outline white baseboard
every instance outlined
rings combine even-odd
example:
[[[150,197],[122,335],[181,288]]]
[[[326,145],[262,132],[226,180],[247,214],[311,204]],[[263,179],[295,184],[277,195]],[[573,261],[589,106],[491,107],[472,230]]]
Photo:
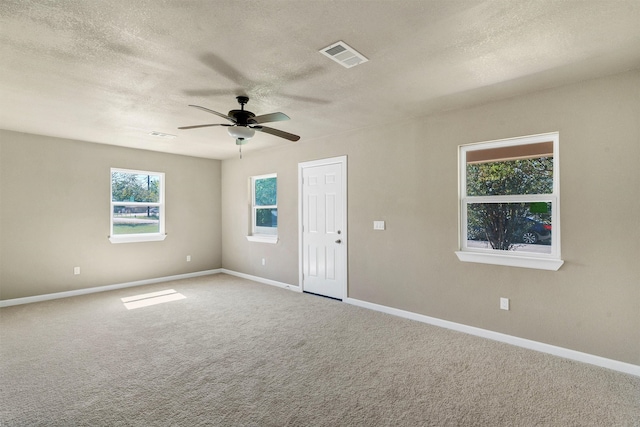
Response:
[[[299,286],[290,285],[285,283],[224,269],[214,269],[196,272],[143,280],[103,286],[54,293],[4,300],[0,300],[0,308],[5,307],[70,297],[83,295],[145,285],[189,278],[215,274],[223,273],[274,286],[295,291],[300,292]]]
[[[449,321],[360,300],[352,298],[345,298],[344,302],[353,305],[453,330],[557,356],[629,374],[640,377],[640,366],[543,343]],[[82,295],[119,289],[222,273],[297,292],[302,292],[299,286],[289,284],[221,268],[177,275],[104,286],[20,298],[5,300],[0,300],[0,308],[17,305]]]
[[[290,290],[297,292],[302,292],[299,286],[292,285],[285,283],[259,277],[243,273],[233,271],[222,268],[218,272],[246,279],[257,282]]]
[[[220,273],[221,269],[208,270],[163,277],[123,283],[96,287],[86,288],[75,290],[19,298],[4,300],[0,300],[0,308],[5,307],[30,303],[76,296],[119,289],[177,280]]]
[[[385,306],[352,298],[346,298],[344,302],[357,306],[429,324],[489,339],[573,360],[594,365],[605,368],[640,377],[640,366],[581,352],[565,348],[517,337],[479,328],[457,323]]]

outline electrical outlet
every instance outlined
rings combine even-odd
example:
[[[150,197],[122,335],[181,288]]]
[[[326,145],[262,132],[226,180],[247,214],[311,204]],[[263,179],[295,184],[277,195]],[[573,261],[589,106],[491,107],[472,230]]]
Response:
[[[186,256],[186,261],[189,262],[191,261],[191,256],[189,255]]]
[[[502,298],[501,296],[500,301],[500,309],[505,310],[509,310],[509,299],[507,298]]]
[[[74,275],[79,275],[80,273],[80,267],[74,267],[74,271],[73,269]]]

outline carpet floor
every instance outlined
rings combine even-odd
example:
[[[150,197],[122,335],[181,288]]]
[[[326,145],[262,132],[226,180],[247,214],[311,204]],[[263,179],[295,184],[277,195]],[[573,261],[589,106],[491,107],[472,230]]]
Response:
[[[613,371],[357,307],[321,297],[289,291],[222,274],[11,307],[0,309],[0,426],[640,426],[640,378]],[[120,299],[171,288],[186,298],[128,310]]]

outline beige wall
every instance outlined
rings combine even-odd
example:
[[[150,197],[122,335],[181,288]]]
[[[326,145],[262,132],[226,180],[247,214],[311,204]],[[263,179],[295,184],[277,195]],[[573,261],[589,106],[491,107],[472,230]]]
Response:
[[[0,299],[8,299],[108,285],[207,270],[221,267],[220,161],[202,159],[5,131],[0,131]],[[109,243],[110,167],[156,171],[166,173],[166,239],[161,242],[115,244]],[[81,267],[81,275],[73,275],[74,266]],[[193,261],[186,263],[186,255],[191,255]]]
[[[348,155],[349,275],[349,297],[640,365],[640,71],[632,72],[557,88],[463,110],[423,117],[400,123],[389,123],[344,135],[293,144],[285,142],[279,149],[245,154],[244,159],[225,160],[222,165],[222,263],[225,268],[298,286],[297,162],[342,155]],[[549,132],[560,131],[560,161],[562,257],[566,264],[557,272],[459,262],[454,252],[457,248],[457,148],[460,144]],[[278,172],[279,229],[280,241],[275,245],[248,242],[245,238],[249,228],[248,180],[251,175]],[[511,298],[511,311],[499,311],[499,297]],[[372,231],[372,220],[386,220],[386,231]],[[267,258],[267,266],[261,266],[261,258]]]

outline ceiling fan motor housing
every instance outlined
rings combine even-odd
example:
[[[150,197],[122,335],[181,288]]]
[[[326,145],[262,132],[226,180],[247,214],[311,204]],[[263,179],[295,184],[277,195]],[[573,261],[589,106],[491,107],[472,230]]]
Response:
[[[254,124],[257,122],[254,120],[250,120],[256,115],[250,111],[244,110],[232,110],[228,112],[228,116],[236,120],[236,124],[241,126],[245,126],[249,124]]]
[[[244,110],[244,105],[248,103],[249,99],[247,96],[241,96],[243,95],[235,97],[241,106],[241,110],[233,110],[229,111],[228,116],[236,120],[236,124],[241,126],[245,126],[249,124],[254,124],[257,122],[249,120],[256,115],[250,111]]]

